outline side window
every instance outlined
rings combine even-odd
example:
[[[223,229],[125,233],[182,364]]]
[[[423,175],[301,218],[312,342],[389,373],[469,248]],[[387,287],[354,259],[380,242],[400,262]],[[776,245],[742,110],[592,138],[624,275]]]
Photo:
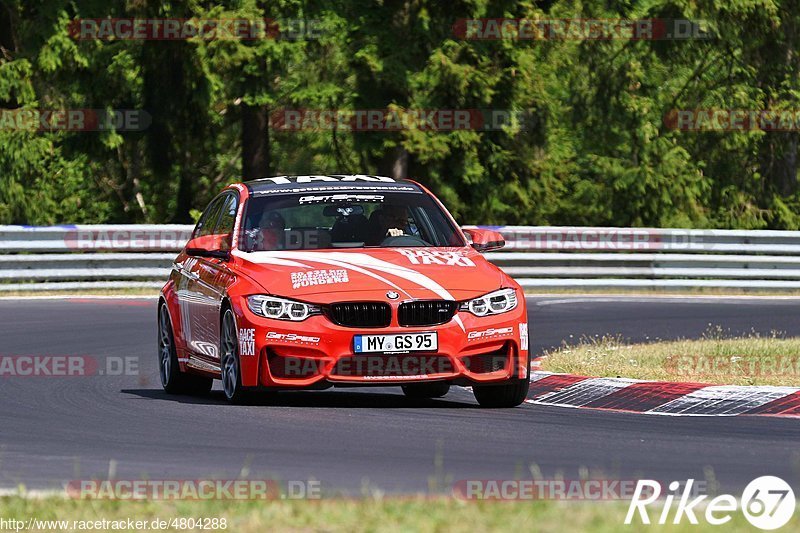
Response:
[[[218,197],[210,203],[206,210],[201,217],[197,225],[193,234],[193,238],[200,237],[212,234],[217,224],[224,197]]]
[[[222,205],[219,221],[215,230],[214,233],[228,235],[232,234],[235,223],[238,204],[238,199],[236,194],[227,194],[224,198]]]

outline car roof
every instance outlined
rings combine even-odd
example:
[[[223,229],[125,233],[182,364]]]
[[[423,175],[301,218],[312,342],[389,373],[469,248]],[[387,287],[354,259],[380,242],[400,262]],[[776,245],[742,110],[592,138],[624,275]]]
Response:
[[[331,175],[302,175],[269,177],[243,182],[248,188],[251,195],[256,196],[290,194],[316,192],[377,191],[391,192],[422,193],[423,191],[417,183],[406,180],[397,180],[388,177],[369,175],[355,175],[333,174]]]

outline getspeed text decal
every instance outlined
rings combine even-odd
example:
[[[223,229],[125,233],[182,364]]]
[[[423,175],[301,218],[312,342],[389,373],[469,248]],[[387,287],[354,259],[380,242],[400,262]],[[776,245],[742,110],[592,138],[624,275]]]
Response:
[[[509,326],[510,327],[498,328],[490,328],[485,330],[479,331],[472,331],[468,333],[468,340],[482,339],[509,335],[513,334],[514,328]]]
[[[293,334],[294,333],[282,333],[269,331],[266,335],[266,340],[275,340],[289,342],[294,342],[306,344],[319,344],[320,340],[320,337],[316,337]]]

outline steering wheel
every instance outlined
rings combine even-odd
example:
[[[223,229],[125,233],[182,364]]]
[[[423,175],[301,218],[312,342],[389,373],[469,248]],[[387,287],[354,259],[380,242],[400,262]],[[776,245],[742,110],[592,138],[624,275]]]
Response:
[[[380,246],[385,247],[419,246],[432,246],[428,242],[421,238],[413,235],[402,235],[400,236],[391,236],[387,237],[381,242]]]

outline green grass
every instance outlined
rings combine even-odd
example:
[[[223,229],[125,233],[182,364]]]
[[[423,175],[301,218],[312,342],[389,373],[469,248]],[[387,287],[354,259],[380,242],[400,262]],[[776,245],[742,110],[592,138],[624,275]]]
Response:
[[[605,337],[597,339],[584,339],[575,345],[567,345],[546,354],[542,361],[542,370],[598,377],[622,377],[647,380],[693,382],[732,385],[771,385],[800,386],[800,338],[782,338],[775,334],[768,336],[751,335],[747,337],[727,339],[721,337],[720,331],[709,331],[701,340],[683,340],[629,345],[614,337]]]
[[[628,505],[624,502],[477,502],[452,499],[415,497],[405,498],[328,499],[315,501],[224,502],[162,502],[154,501],[132,502],[49,499],[25,499],[18,497],[0,498],[0,518],[26,520],[32,517],[44,520],[147,520],[185,517],[204,518],[226,518],[228,532],[261,533],[266,531],[383,532],[458,532],[471,533],[477,531],[540,531],[544,532],[577,531],[605,532],[630,531],[668,531],[682,532],[717,531],[721,529],[706,525],[694,526],[687,523],[677,526],[645,526],[637,522],[630,527],[623,524]],[[734,512],[732,521],[724,526],[725,531],[753,531],[740,512]],[[792,522],[783,529],[788,531],[800,527],[800,518],[796,515]],[[649,514],[657,520],[659,506]]]

